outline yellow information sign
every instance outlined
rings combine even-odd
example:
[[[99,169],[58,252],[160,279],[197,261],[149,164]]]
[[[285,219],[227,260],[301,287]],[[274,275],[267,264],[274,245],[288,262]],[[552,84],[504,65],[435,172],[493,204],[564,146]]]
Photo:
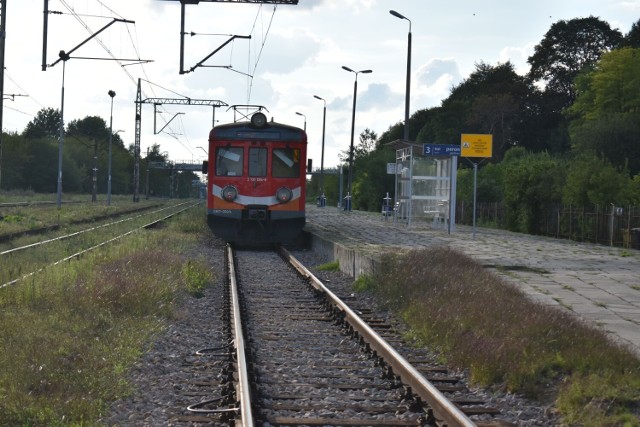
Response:
[[[488,158],[492,157],[492,134],[461,134],[461,157],[483,157]]]

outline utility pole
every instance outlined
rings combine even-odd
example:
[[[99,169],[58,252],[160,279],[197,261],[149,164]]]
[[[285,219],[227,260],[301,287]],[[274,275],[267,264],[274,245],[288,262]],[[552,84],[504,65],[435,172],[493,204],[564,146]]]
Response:
[[[96,202],[97,200],[97,181],[98,159],[98,149],[97,141],[94,137],[93,141],[94,143],[94,160],[92,189],[92,202]]]
[[[5,51],[6,29],[6,0],[0,0],[0,76],[0,183],[1,185],[2,169],[2,143],[3,135],[2,137],[3,123],[3,110],[4,88],[4,75]]]
[[[149,147],[147,147],[147,154],[145,164],[146,162],[146,200],[150,199],[149,198]]]

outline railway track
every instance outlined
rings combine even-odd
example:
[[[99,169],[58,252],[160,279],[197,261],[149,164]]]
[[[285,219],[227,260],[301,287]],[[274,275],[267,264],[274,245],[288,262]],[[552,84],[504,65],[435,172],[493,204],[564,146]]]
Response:
[[[48,238],[25,244],[16,244],[12,241],[4,244],[11,248],[0,251],[0,289],[13,285],[50,267],[81,256],[87,253],[142,229],[155,227],[160,223],[200,203],[183,203],[149,212],[140,213],[136,211],[123,218],[119,215],[120,219],[102,223],[82,230],[64,233],[54,237]]]
[[[102,221],[115,220],[116,218],[131,217],[137,214],[143,214],[150,211],[162,209],[161,204],[153,204],[105,215],[93,216],[89,218],[74,220],[66,224],[50,224],[39,227],[22,230],[11,233],[0,234],[0,244],[6,244],[25,236],[35,236],[42,235],[71,227],[78,226],[85,224],[94,224]],[[15,205],[18,206],[34,206],[33,204]]]
[[[0,203],[0,208],[18,207],[31,206],[48,206],[57,205],[57,201],[18,201],[16,202],[4,202]],[[88,200],[84,201],[76,200],[69,200],[67,201],[63,201],[60,203],[65,204],[91,203]]]
[[[227,293],[228,307],[228,333],[236,335],[219,355],[224,361],[211,366],[218,371],[208,374],[227,379],[232,385],[217,380],[213,398],[190,406],[191,415],[179,417],[179,421],[227,425],[224,423],[247,426],[411,426],[434,425],[463,426],[503,426],[514,425],[498,420],[498,411],[470,394],[459,378],[440,368],[436,368],[413,349],[396,350],[390,343],[400,343],[399,335],[390,324],[365,307],[351,308],[328,289],[285,250],[279,253],[263,251],[238,251],[234,253],[228,248],[229,289]]]

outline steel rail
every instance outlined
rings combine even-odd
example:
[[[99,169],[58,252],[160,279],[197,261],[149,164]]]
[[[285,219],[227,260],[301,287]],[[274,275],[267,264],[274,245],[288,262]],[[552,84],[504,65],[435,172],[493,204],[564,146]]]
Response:
[[[57,203],[56,201],[25,201],[21,202],[6,202],[0,203],[0,207],[17,207],[30,206],[49,205],[53,205]],[[89,203],[89,201],[62,201],[63,204],[76,203]]]
[[[437,421],[443,421],[448,427],[476,427],[475,423],[470,419],[453,403],[418,371],[391,346],[370,327],[338,297],[332,292],[291,254],[285,249],[280,246],[279,250],[282,256],[304,277],[309,280],[310,284],[319,291],[324,293],[331,303],[343,313],[345,319],[361,336],[370,347],[392,367],[394,373],[399,376],[403,382],[411,387],[413,392],[431,407]]]
[[[243,427],[254,427],[251,400],[251,394],[249,384],[243,332],[236,276],[232,246],[227,244],[226,248],[228,256],[229,283],[231,294],[232,322],[234,337],[234,345],[236,350],[237,372],[238,378],[237,385],[237,395],[240,405],[240,421],[239,425]]]

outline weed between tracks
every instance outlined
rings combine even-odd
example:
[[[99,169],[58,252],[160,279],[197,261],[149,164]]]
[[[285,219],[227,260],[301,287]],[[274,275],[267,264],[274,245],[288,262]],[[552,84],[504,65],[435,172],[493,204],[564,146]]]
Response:
[[[142,353],[153,335],[160,331],[167,320],[176,315],[175,309],[181,299],[200,292],[212,283],[212,274],[201,260],[187,258],[185,253],[195,242],[194,230],[205,232],[202,210],[195,208],[181,214],[178,220],[171,221],[160,231],[142,231],[121,242],[117,242],[74,261],[52,268],[0,291],[0,380],[0,425],[71,425],[94,426],[110,401],[130,393],[125,374]]]
[[[438,350],[448,364],[470,370],[472,381],[479,385],[494,386],[540,399],[555,399],[556,406],[568,424],[586,426],[639,425],[638,406],[640,399],[640,361],[630,352],[611,343],[603,333],[580,322],[562,311],[534,303],[515,287],[506,283],[465,255],[447,247],[412,251],[403,256],[386,255],[375,277],[364,278],[356,283],[356,288],[372,290],[387,307],[399,312],[412,329],[413,338]]]

